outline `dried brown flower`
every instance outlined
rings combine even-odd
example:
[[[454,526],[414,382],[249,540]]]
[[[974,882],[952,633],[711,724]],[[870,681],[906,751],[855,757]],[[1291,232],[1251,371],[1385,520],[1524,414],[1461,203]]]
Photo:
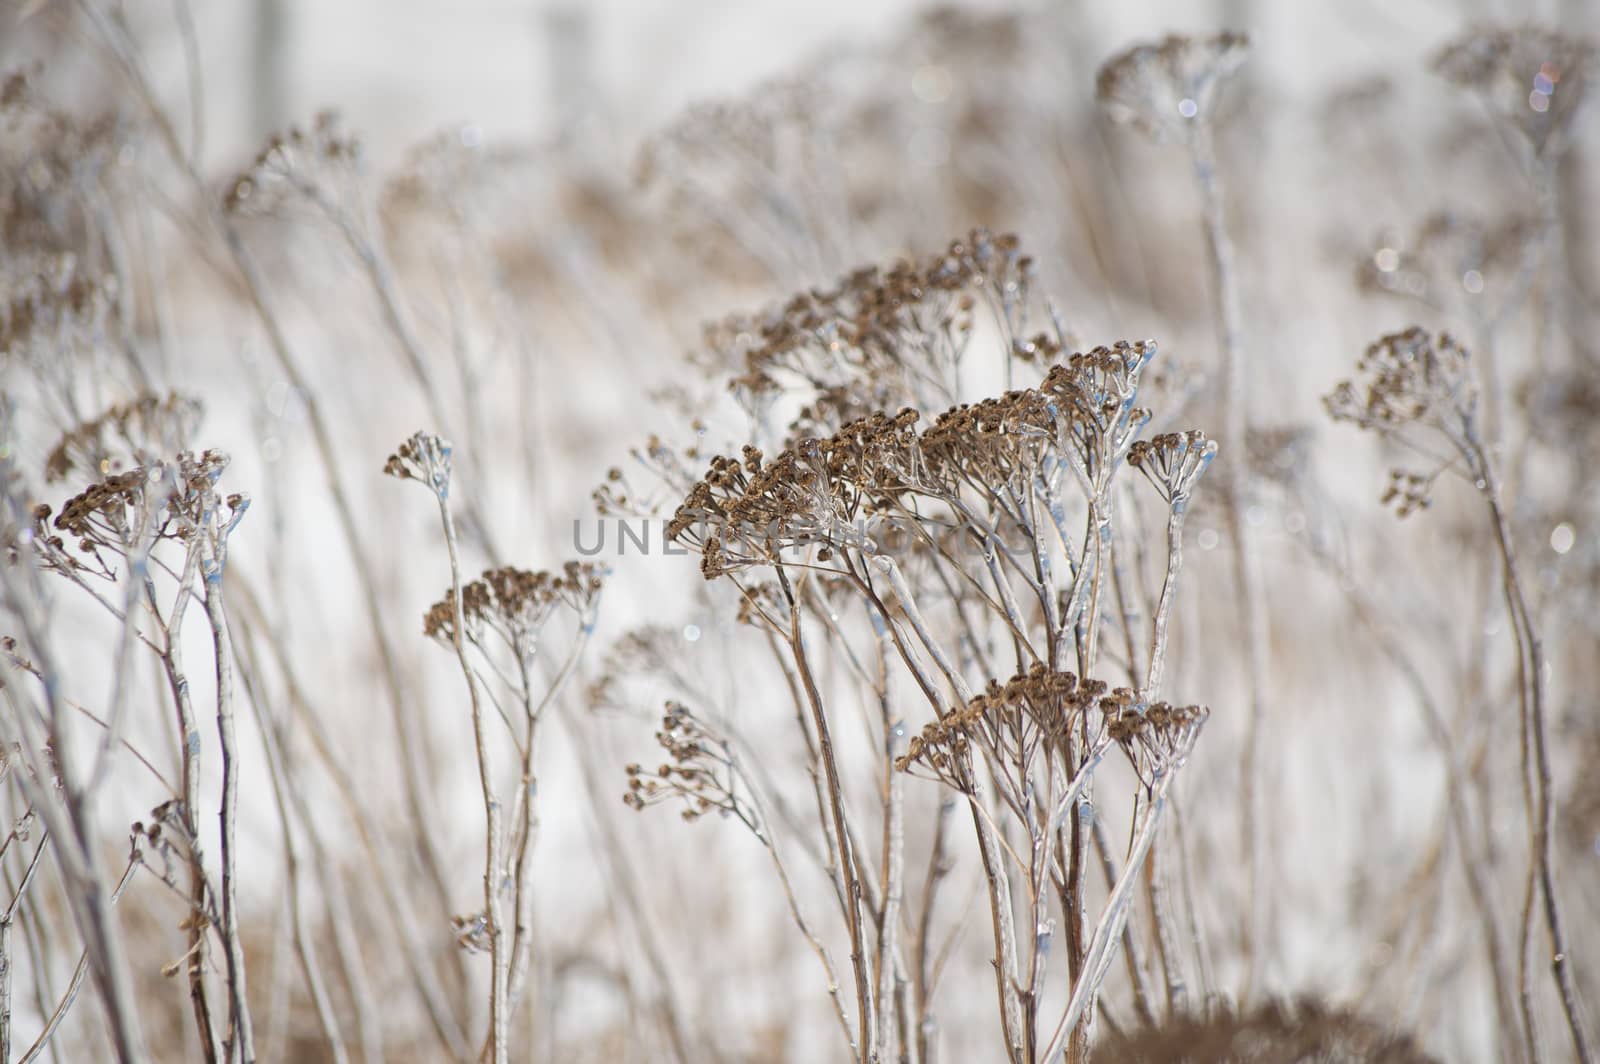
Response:
[[[796,436],[827,434],[874,411],[902,406],[946,405],[956,398],[955,378],[966,355],[979,299],[996,309],[1008,336],[1009,358],[1048,366],[1062,355],[1059,339],[1023,336],[1033,266],[1014,235],[994,235],[980,229],[919,262],[902,261],[884,271],[872,266],[851,272],[833,288],[801,293],[779,308],[754,316],[734,316],[708,328],[705,361],[717,368],[737,371],[730,386],[746,405],[756,409],[773,393],[802,386],[813,396],[792,428]]]
[[[397,451],[386,459],[383,472],[398,479],[414,479],[429,487],[442,499],[448,496],[452,462],[452,444],[436,435],[419,431],[402,443]]]
[[[1128,456],[1129,464],[1140,470],[1171,506],[1181,508],[1186,505],[1195,485],[1217,454],[1217,444],[1197,429],[1180,433],[1165,433],[1150,440],[1133,443]]]
[[[1455,438],[1474,417],[1478,391],[1471,369],[1469,353],[1445,332],[1436,337],[1414,326],[1403,332],[1386,335],[1368,347],[1357,368],[1365,376],[1359,383],[1343,381],[1323,401],[1333,419],[1352,421],[1364,428],[1395,429],[1414,423],[1438,428]]]
[[[6,264],[0,278],[0,355],[16,358],[31,357],[36,361],[53,360],[91,345],[102,337],[115,310],[117,289],[114,277],[87,274],[72,254],[33,255],[21,256]]]
[[[609,570],[598,564],[569,561],[559,573],[544,571],[532,572],[509,567],[488,570],[461,588],[464,635],[470,642],[481,644],[486,630],[495,634],[523,659],[531,658],[544,625],[559,607],[572,610],[585,624],[589,624]],[[449,647],[455,642],[453,592],[448,592],[424,614],[423,635]]]
[[[1592,43],[1557,31],[1534,26],[1524,26],[1510,29],[1481,27],[1470,31],[1446,45],[1433,60],[1433,69],[1454,84],[1477,92],[1501,121],[1518,132],[1537,157],[1555,157],[1565,150],[1574,116],[1582,102],[1596,54]]]
[[[203,528],[216,528],[225,536],[249,506],[249,497],[239,493],[220,498],[215,487],[229,461],[224,453],[210,449],[199,456],[184,451],[171,461],[137,467],[97,482],[65,502],[50,524],[58,531],[77,538],[76,548],[94,564],[90,566],[67,552],[62,536],[50,534],[45,524],[52,512],[46,505],[35,509],[35,544],[47,566],[61,570],[90,571],[110,579],[114,576],[103,554],[126,557],[135,550],[141,526],[148,541],[188,541]],[[148,517],[149,526],[140,525]]]
[[[1435,458],[1435,467],[1425,472],[1394,470],[1382,501],[1395,504],[1401,517],[1429,505],[1432,483],[1446,470],[1460,473],[1481,491],[1488,487],[1488,459],[1476,427],[1477,384],[1468,353],[1445,332],[1435,336],[1415,327],[1403,332],[1384,336],[1369,347],[1357,366],[1365,376],[1357,382],[1343,381],[1323,401],[1333,420],[1344,420],[1405,442],[1414,450]],[[1430,445],[1442,438],[1449,452],[1438,455]]]
[[[1214,121],[1218,92],[1246,60],[1250,45],[1246,35],[1227,32],[1206,37],[1168,36],[1156,43],[1139,45],[1105,62],[1097,75],[1097,97],[1114,121],[1136,126],[1161,143],[1189,143],[1198,124]]]
[[[1120,745],[1143,778],[1186,754],[1209,712],[1200,706],[1175,707],[1163,702],[1147,704],[1131,689],[1119,688],[1109,692],[1103,681],[1081,680],[1071,672],[1055,672],[1040,664],[1002,685],[992,681],[986,691],[922,729],[896,764],[902,772],[919,766],[955,789],[966,792],[973,786],[971,751],[976,746],[1001,765],[1027,765],[1035,749],[1052,750],[1087,726],[1092,745],[1102,737]]]
[[[134,464],[146,464],[165,454],[171,454],[185,449],[202,416],[203,408],[199,401],[169,392],[165,397],[146,394],[124,403],[114,404],[98,417],[74,427],[64,435],[46,458],[45,477],[49,482],[59,481],[74,473],[91,473],[99,477],[115,470],[114,455],[119,447],[124,448]]]
[[[668,536],[702,553],[702,570],[708,579],[749,566],[776,561],[781,550],[809,544],[870,551],[870,542],[858,523],[861,518],[889,506],[891,498],[905,491],[916,478],[918,463],[914,426],[920,415],[909,409],[891,417],[880,413],[847,425],[828,439],[807,438],[767,463],[759,451],[748,447],[742,460],[717,456],[703,479],[694,485],[666,528]]]
[[[1113,1033],[1095,1049],[1094,1061],[1115,1064],[1158,1064],[1178,1060],[1196,1064],[1239,1064],[1245,1062],[1284,1064],[1314,1061],[1374,1064],[1433,1064],[1435,1059],[1423,1052],[1409,1036],[1396,1033],[1350,1012],[1306,997],[1294,1002],[1267,1002],[1244,1014],[1224,1007],[1205,1017],[1178,1016],[1157,1027],[1126,1033]]]
[[[223,198],[223,208],[233,214],[272,214],[302,197],[312,201],[339,202],[341,186],[360,173],[362,158],[360,143],[342,128],[336,113],[320,112],[309,129],[293,128],[271,137],[251,165],[231,182]]]
[[[623,802],[637,810],[672,799],[681,802],[684,820],[695,820],[712,811],[737,818],[759,837],[765,832],[752,795],[742,777],[731,743],[680,702],[669,701],[655,737],[670,758],[651,774],[636,764],[627,765],[628,788]]]

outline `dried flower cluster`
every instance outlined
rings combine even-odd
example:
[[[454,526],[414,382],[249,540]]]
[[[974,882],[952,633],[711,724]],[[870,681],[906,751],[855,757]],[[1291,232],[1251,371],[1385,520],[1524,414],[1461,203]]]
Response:
[[[762,315],[729,317],[706,330],[709,363],[734,374],[729,386],[754,410],[784,391],[810,396],[791,430],[798,435],[823,435],[875,411],[907,403],[921,407],[950,404],[958,395],[960,376],[970,341],[975,307],[980,300],[998,312],[1011,359],[1048,366],[1062,354],[1061,340],[1044,334],[1025,336],[1032,259],[1021,252],[1016,236],[975,230],[965,239],[952,242],[945,251],[917,262],[902,261],[885,270],[871,266],[852,272],[831,289],[809,291]]]
[[[1369,1064],[1434,1064],[1435,1058],[1422,1051],[1410,1037],[1389,1030],[1354,1012],[1330,1007],[1312,998],[1293,1002],[1270,1001],[1246,1011],[1224,1007],[1207,1016],[1179,1016],[1156,1028],[1112,1034],[1096,1051],[1094,1060],[1120,1064],[1162,1064],[1177,1060],[1200,1062],[1365,1062]]]
[[[1080,735],[1091,750],[1109,741],[1120,745],[1143,779],[1186,756],[1209,711],[1199,706],[1175,707],[1163,702],[1148,704],[1128,687],[1109,691],[1104,681],[1081,680],[1071,672],[1052,672],[1042,663],[1002,684],[992,681],[985,692],[928,726],[910,741],[908,751],[896,763],[902,772],[920,768],[958,791],[969,793],[976,782],[973,748],[983,749],[993,764],[1031,764],[1036,754],[1063,750]]]
[[[1476,28],[1443,47],[1434,60],[1434,69],[1449,81],[1478,93],[1499,119],[1522,136],[1536,157],[1553,157],[1565,151],[1574,116],[1582,103],[1595,58],[1593,44],[1558,31],[1532,26],[1513,28]]]
[[[1087,496],[1100,497],[1151,415],[1135,405],[1140,373],[1157,350],[1153,342],[1121,343],[1078,354],[1049,369],[1041,386],[950,409],[919,435],[915,430],[920,415],[909,407],[893,417],[878,412],[848,424],[828,438],[806,437],[767,463],[758,448],[747,447],[741,459],[719,456],[689,492],[668,526],[668,535],[700,552],[707,578],[778,559],[781,551],[809,545],[875,555],[879,546],[861,527],[863,519],[890,514],[917,516],[911,498],[952,504],[957,514],[971,515],[958,501],[972,489],[1002,504],[1007,490],[1014,492],[1008,516],[1026,522],[1017,509],[1042,477],[1048,486],[1072,470]],[[1176,459],[1168,502],[1185,497],[1216,451],[1201,434],[1163,438],[1141,453],[1160,477],[1161,457],[1175,446],[1195,448],[1192,462]]]
[[[1164,433],[1149,440],[1135,442],[1128,452],[1128,463],[1141,471],[1166,501],[1176,509],[1186,506],[1198,480],[1216,456],[1217,444],[1198,429],[1179,433]]]
[[[1476,424],[1478,386],[1468,352],[1446,333],[1436,337],[1417,327],[1386,336],[1371,344],[1357,366],[1365,376],[1358,382],[1343,381],[1323,400],[1330,417],[1400,439],[1426,456],[1436,454],[1429,446],[1429,436],[1442,436],[1450,450],[1436,457],[1434,467],[1426,471],[1393,470],[1382,502],[1394,505],[1402,518],[1431,504],[1431,487],[1440,474],[1452,470],[1482,488],[1486,464]]]
[[[1412,423],[1436,428],[1453,436],[1463,433],[1474,417],[1477,404],[1477,385],[1472,372],[1469,353],[1448,334],[1433,335],[1415,326],[1403,332],[1386,335],[1370,345],[1356,367],[1366,376],[1359,382],[1342,381],[1325,400],[1329,414],[1337,420],[1349,420],[1364,428],[1395,430]]]
[[[147,464],[159,456],[185,450],[202,417],[203,409],[198,401],[173,392],[163,396],[143,394],[127,402],[115,404],[93,419],[82,423],[65,433],[45,460],[46,481],[61,481],[73,473],[99,475],[114,472],[119,464],[118,455],[125,452],[134,464]]]
[[[1097,77],[1097,97],[1114,120],[1138,127],[1160,143],[1190,143],[1196,128],[1214,120],[1219,92],[1244,63],[1249,53],[1249,37],[1235,33],[1223,33],[1205,37],[1169,36],[1154,44],[1140,45],[1104,63]]]
[[[88,274],[74,255],[64,253],[41,256],[27,256],[0,267],[0,278],[5,282],[0,291],[0,354],[10,359],[34,361],[59,358],[68,353],[75,354],[105,337],[108,319],[116,306],[116,285],[113,278]]]
[[[655,737],[670,759],[651,775],[636,764],[627,765],[628,789],[623,799],[631,808],[640,809],[669,799],[683,802],[682,818],[692,821],[711,811],[736,817],[760,837],[762,830],[760,818],[744,782],[731,744],[683,704],[669,701]]]
[[[601,592],[607,570],[597,564],[569,561],[558,574],[547,571],[530,572],[512,567],[494,568],[461,587],[461,607],[467,641],[481,645],[486,633],[493,633],[525,660],[533,654],[542,628],[556,610],[565,607],[581,618],[589,618]],[[445,645],[454,645],[454,595],[448,592],[423,615],[423,635]]]
[[[91,211],[135,159],[140,130],[126,115],[113,108],[84,118],[51,108],[25,72],[15,71],[0,77],[0,166],[0,239],[11,258],[22,258],[24,250],[53,255],[82,253],[92,246],[93,222],[83,217],[85,207]]]
[[[402,443],[398,449],[387,458],[383,470],[384,474],[402,480],[417,480],[441,497],[448,495],[452,463],[452,444],[436,435],[419,431]]]
[[[237,493],[221,498],[215,488],[229,461],[226,455],[210,449],[199,455],[182,451],[173,460],[137,467],[97,482],[65,502],[58,514],[44,503],[35,508],[35,545],[46,565],[65,574],[84,572],[115,580],[107,555],[132,559],[141,549],[161,539],[188,543],[203,530],[231,529],[249,505],[248,496]],[[68,551],[63,536],[49,531],[49,527],[76,539],[77,556]]]
[[[720,455],[687,491],[667,527],[669,537],[699,553],[704,577],[732,577],[740,590],[739,619],[765,630],[802,708],[824,836],[845,855],[837,871],[857,993],[854,1044],[893,1046],[890,1017],[900,1008],[868,970],[869,938],[880,952],[896,948],[884,915],[874,933],[860,899],[900,888],[870,880],[855,842],[829,713],[804,625],[818,622],[883,707],[884,767],[943,783],[971,806],[995,921],[996,966],[1005,1038],[1014,1059],[1034,1059],[1017,1047],[1051,1038],[1039,1011],[1050,932],[1040,932],[1027,965],[1017,951],[1008,884],[1016,876],[1028,882],[1028,927],[1043,928],[1064,913],[1073,996],[1054,1037],[1083,1040],[1088,1006],[1116,940],[1084,926],[1085,829],[1095,772],[1113,746],[1124,750],[1139,782],[1130,863],[1101,922],[1106,929],[1127,918],[1124,897],[1149,847],[1175,771],[1186,762],[1207,712],[1158,701],[1185,512],[1193,489],[1218,450],[1203,432],[1170,433],[1139,442],[1152,414],[1138,404],[1141,375],[1157,352],[1154,342],[1123,342],[1065,356],[1061,337],[1019,345],[1026,314],[1025,260],[1013,240],[976,235],[920,268],[855,271],[833,293],[802,295],[762,326],[727,326],[737,345],[736,391],[812,399],[775,458],[750,443],[737,457]],[[1148,673],[1129,656],[1130,688],[1090,682],[1111,611],[1113,554],[1124,531],[1116,523],[1115,475],[1131,460],[1153,483],[1168,515],[1167,576],[1150,630]],[[728,808],[729,766],[683,713],[660,733],[677,759],[654,777],[630,770],[630,805],[679,796],[693,809]],[[981,304],[995,323],[1003,365],[1036,374],[1037,384],[948,408],[928,425],[915,405],[922,396],[959,396],[959,367]],[[914,735],[887,694],[891,656],[905,668],[926,700],[932,720]],[[853,613],[871,627],[880,679],[863,667],[869,651],[850,649]],[[1016,677],[1002,684],[993,659],[1009,651],[1016,656]],[[899,816],[899,782],[882,791],[891,823]],[[898,866],[903,843],[889,838],[882,860]],[[998,815],[1027,843],[1003,845]]]
[[[231,214],[272,214],[303,197],[314,201],[339,202],[344,196],[344,186],[362,170],[361,144],[343,129],[336,113],[325,111],[318,114],[309,130],[295,127],[271,137],[250,166],[232,181],[223,197],[223,208]]]

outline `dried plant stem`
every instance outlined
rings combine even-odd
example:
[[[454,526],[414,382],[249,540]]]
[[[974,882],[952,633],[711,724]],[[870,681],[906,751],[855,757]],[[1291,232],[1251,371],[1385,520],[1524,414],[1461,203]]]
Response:
[[[1172,500],[1168,512],[1166,572],[1153,620],[1148,666],[1141,696],[1152,701],[1158,698],[1164,681],[1171,610],[1182,565],[1182,538],[1188,500],[1180,497]],[[1166,986],[1167,1007],[1170,1013],[1183,1013],[1187,995],[1167,901],[1167,890],[1162,841],[1158,838],[1153,844],[1147,870],[1146,883],[1151,916]]]
[[[1469,895],[1482,927],[1482,935],[1496,1007],[1496,1020],[1501,1032],[1501,1051],[1507,1061],[1520,1060],[1524,1048],[1518,1036],[1522,1024],[1513,996],[1513,976],[1505,955],[1505,936],[1488,873],[1491,863],[1488,855],[1477,847],[1471,823],[1472,810],[1467,789],[1470,775],[1439,704],[1434,699],[1421,670],[1383,620],[1381,609],[1362,592],[1357,581],[1344,579],[1344,572],[1336,572],[1338,586],[1343,589],[1357,618],[1372,634],[1375,644],[1400,673],[1419,703],[1426,725],[1445,763],[1446,808],[1460,848],[1462,871],[1466,878]],[[1332,564],[1334,560],[1318,554],[1325,563]]]
[[[421,755],[397,653],[388,633],[378,583],[354,508],[344,490],[333,439],[313,392],[309,389],[278,322],[268,306],[264,279],[236,230],[218,213],[214,221],[221,229],[283,374],[303,401],[314,444],[322,463],[340,527],[362,594],[362,602],[378,653],[404,772],[405,786],[403,790],[412,821],[420,826],[429,822],[427,791],[431,773],[427,761]],[[448,911],[449,893],[433,832],[419,831],[416,842],[424,873],[440,911]]]
[[[131,547],[127,554],[130,577],[125,583],[125,594],[116,659],[113,666],[112,692],[106,708],[104,734],[91,776],[91,786],[98,786],[109,769],[111,756],[119,744],[123,712],[127,699],[129,679],[135,645],[139,642],[140,634],[136,620],[139,601],[144,591],[142,576],[148,571],[150,549],[155,537],[153,508],[148,501],[142,506],[130,539]]]
[[[939,889],[956,865],[949,853],[950,823],[955,812],[955,795],[944,795],[939,802],[939,812],[934,814],[933,843],[928,850],[928,869],[922,883],[922,903],[917,915],[917,937],[912,944],[912,1000],[917,1011],[917,1059],[924,1064],[934,1064],[934,1043],[939,1027],[933,1013],[933,956],[930,951],[934,906],[939,898]]]
[[[449,505],[448,477],[434,487],[444,531],[451,573],[451,598],[453,617],[450,638],[468,688],[476,754],[487,831],[484,876],[485,917],[490,944],[491,976],[489,1039],[493,1064],[509,1064],[509,1032],[508,999],[510,959],[505,930],[500,885],[503,874],[502,806],[493,781],[493,768],[488,737],[488,723],[474,671],[466,657],[461,575],[455,525]]]
[[[1064,1014],[1041,1059],[1046,1064],[1055,1064],[1067,1050],[1068,1039],[1093,1004],[1093,998],[1111,961],[1124,925],[1143,863],[1153,842],[1167,795],[1177,773],[1169,769],[1162,771],[1145,800],[1130,849],[1128,860],[1110,894],[1092,937],[1081,976],[1076,984]]]
[[[1158,698],[1164,680],[1168,641],[1168,628],[1178,580],[1182,566],[1182,533],[1187,510],[1185,502],[1175,501],[1169,512],[1167,538],[1168,547],[1166,573],[1154,617],[1148,666],[1142,693],[1146,699],[1153,700]]]
[[[454,1059],[466,1059],[471,1052],[422,953],[408,910],[396,888],[396,877],[386,871],[393,864],[358,799],[358,788],[308,700],[285,649],[287,640],[268,634],[262,640],[283,679],[290,708],[306,729],[313,751],[328,774],[356,832],[368,869],[369,882],[376,886],[395,938],[401,945],[414,986],[437,1037]],[[368,1058],[380,1053],[376,1005],[361,969],[346,898],[318,829],[318,819],[307,805],[304,788],[293,785],[292,775],[286,791],[309,838],[323,898],[329,903],[335,945],[342,964],[345,982],[356,1007],[358,1025]],[[256,629],[267,629],[267,622],[248,582],[241,578],[238,584],[253,646]],[[272,723],[277,748],[284,753],[286,767],[292,768],[287,723]]]
[[[79,0],[78,6],[88,17],[143,104],[169,156],[187,181],[206,221],[220,236],[262,326],[281,372],[304,404],[313,442],[324,470],[340,528],[360,587],[369,627],[376,643],[404,768],[405,795],[411,820],[419,825],[428,823],[426,791],[430,765],[420,755],[396,652],[386,630],[377,581],[355,511],[343,489],[333,437],[313,390],[309,388],[279,321],[270,306],[266,281],[237,228],[229,220],[192,158],[185,152],[169,114],[161,103],[125,30],[109,17],[91,0]],[[416,842],[425,877],[440,910],[448,909],[449,893],[433,832],[420,831]],[[449,1047],[451,1040],[437,1021],[442,1039]],[[462,976],[458,955],[455,972]]]
[[[858,1031],[855,1053],[859,1059],[867,1059],[876,1045],[876,1017],[873,999],[873,984],[867,969],[860,875],[851,843],[843,802],[842,786],[825,709],[808,660],[801,619],[801,607],[784,569],[779,565],[775,569],[789,609],[790,625],[787,642],[809,706],[818,746],[818,756],[824,770],[829,811],[837,841],[838,861],[846,891],[846,920],[851,942],[851,963],[857,991]]]
[[[1115,598],[1123,639],[1122,649],[1125,656],[1125,666],[1132,686],[1136,688],[1141,686],[1140,650],[1136,630],[1140,616],[1136,599],[1127,590],[1127,581],[1121,553],[1114,542],[1110,549],[1111,563],[1112,590]]]
[[[519,692],[524,708],[525,742],[521,751],[521,774],[512,820],[516,842],[514,877],[513,929],[508,1006],[514,1013],[524,987],[531,960],[533,925],[532,855],[539,825],[537,803],[537,778],[533,763],[536,750],[535,735],[547,709],[559,697],[575,674],[582,655],[588,645],[593,627],[586,617],[567,655],[538,704],[532,698],[532,679],[527,658],[519,655]]]
[[[1173,841],[1170,832],[1164,840],[1159,836],[1153,844],[1146,868],[1146,886],[1157,949],[1166,988],[1167,1011],[1169,1015],[1179,1015],[1187,1013],[1187,986],[1179,953],[1176,933],[1169,903],[1169,874],[1167,868]]]
[[[67,987],[56,1007],[50,1012],[44,1027],[31,1046],[19,1060],[17,1064],[31,1064],[40,1057],[47,1048],[52,1048],[53,1037],[75,1002],[84,977],[90,967],[92,947],[86,947],[81,954]],[[130,861],[112,892],[109,900],[113,904],[119,899],[137,866],[137,861]],[[131,1059],[143,1060],[143,1056],[133,1058],[120,1057],[121,1062]]]
[[[9,1064],[11,1059],[12,1023],[12,934],[19,907],[33,879],[40,860],[49,841],[49,834],[47,830],[42,833],[38,844],[10,901],[0,919],[0,1064]]]
[[[1175,792],[1171,797],[1183,895],[1185,917],[1190,930],[1190,941],[1194,951],[1199,983],[1202,1012],[1209,1006],[1212,983],[1209,972],[1208,953],[1195,902],[1196,893],[1194,885],[1182,802]]]
[[[1151,1004],[1151,998],[1145,973],[1145,965],[1130,923],[1125,923],[1122,932],[1122,942],[1124,958],[1134,995],[1135,1010],[1144,1024],[1153,1026],[1156,1022],[1156,1016]],[[1096,816],[1092,830],[1092,838],[1108,890],[1115,887],[1118,877],[1116,867],[1104,829],[1102,819]]]
[[[220,812],[222,864],[221,932],[225,954],[230,1017],[229,1057],[236,1051],[245,1064],[253,1064],[256,1054],[247,994],[247,980],[243,948],[239,937],[236,888],[237,872],[237,821],[239,764],[235,728],[233,688],[233,649],[224,602],[223,579],[226,566],[226,531],[222,531],[209,546],[211,557],[202,559],[203,603],[211,626],[216,679],[217,722],[223,774],[223,793]]]
[[[1264,887],[1264,857],[1260,816],[1260,751],[1267,684],[1267,620],[1258,549],[1245,514],[1251,491],[1247,444],[1250,416],[1239,286],[1233,244],[1227,227],[1224,194],[1209,123],[1199,122],[1191,145],[1194,181],[1201,198],[1216,308],[1216,318],[1224,372],[1223,440],[1236,456],[1228,465],[1228,529],[1235,579],[1235,592],[1245,634],[1249,708],[1241,773],[1241,828],[1247,871],[1244,925],[1247,966],[1242,998],[1248,1001],[1263,961],[1263,922],[1268,895]]]
[[[1543,914],[1550,940],[1552,974],[1560,996],[1577,1060],[1582,1064],[1591,1064],[1593,1059],[1581,1013],[1580,998],[1571,972],[1570,955],[1554,880],[1551,847],[1554,807],[1545,715],[1545,657],[1523,590],[1496,471],[1475,436],[1467,440],[1479,459],[1483,495],[1488,506],[1501,563],[1504,591],[1517,643],[1524,777],[1532,779],[1534,803],[1529,808],[1532,850],[1524,910],[1523,939],[1519,955],[1525,965],[1529,949],[1530,923],[1528,915],[1534,904],[1535,880],[1543,905]],[[1537,1059],[1536,1031],[1529,1015],[1527,1034],[1531,1058]],[[1524,971],[1524,999],[1528,996]]]
[[[407,366],[423,395],[430,417],[442,432],[451,431],[453,419],[448,418],[441,392],[428,369],[429,360],[404,308],[401,295],[386,253],[376,233],[376,223],[368,218],[359,224],[312,189],[307,191],[338,227],[359,262],[379,303],[384,322],[400,346]],[[471,532],[492,564],[500,559],[488,522],[475,501],[469,499],[465,504]]]
[[[977,833],[986,889],[990,906],[996,952],[994,965],[1000,1015],[1009,1060],[1022,1064],[1024,1048],[1028,1041],[1023,1029],[1022,1007],[1016,989],[1018,959],[1014,916],[1011,899],[1011,890],[1000,845],[984,804],[987,800],[984,789],[974,780],[966,796]]]
[[[851,1043],[854,1037],[840,992],[840,983],[830,953],[805,916],[785,862],[775,840],[763,828],[756,836],[768,853],[780,882],[791,917],[822,965],[827,983],[829,998],[847,1044]],[[763,811],[760,822],[764,826],[767,821]]]
[[[183,922],[188,931],[188,951],[185,959],[191,1002],[203,1053],[209,1064],[217,1064],[219,1049],[205,975],[209,938],[206,914],[206,875],[198,819],[200,801],[201,737],[191,700],[189,681],[184,670],[180,630],[198,562],[198,552],[190,550],[171,614],[163,619],[159,607],[155,586],[147,571],[144,580],[146,605],[161,630],[161,661],[177,714],[180,744],[181,786],[182,802],[180,816],[186,834],[190,877],[189,896],[190,911]]]
[[[285,887],[294,948],[330,1056],[336,1064],[347,1064],[349,1057],[316,950],[302,899],[303,859],[295,831],[295,813],[287,793],[293,790],[286,763],[287,752],[276,722],[269,719],[264,693],[256,682],[257,664],[251,657],[248,641],[240,644],[244,651],[239,675],[262,738],[267,770],[282,834],[286,882]],[[351,988],[358,1015],[370,1011],[369,995],[358,994],[355,987],[364,985],[364,981],[358,982],[335,930],[335,952],[346,981]],[[336,904],[332,893],[325,890],[330,909]],[[364,1037],[369,1031],[358,1019]],[[368,1045],[369,1054],[376,1048]]]
[[[888,641],[883,631],[884,620],[873,618],[880,630],[877,639],[879,673],[877,681],[879,707],[884,738],[884,753],[882,761],[883,850],[881,870],[880,903],[877,913],[878,935],[876,960],[878,981],[877,992],[880,1007],[887,1011],[895,1000],[895,969],[898,956],[904,886],[904,775],[895,769],[896,760],[904,753],[907,744],[906,725],[891,697]],[[894,1042],[894,1029],[886,1016],[880,1023],[877,1053],[880,1060],[888,1062]],[[909,1051],[909,1043],[902,1032],[899,1043],[903,1051]],[[908,1019],[901,1013],[898,1017],[902,1027]]]
[[[948,852],[950,824],[957,800],[952,794],[942,798],[936,814],[927,872],[924,877],[916,934],[912,952],[913,992],[916,1014],[915,1036],[917,1057],[924,1064],[932,1064],[934,1057],[934,1039],[937,1033],[937,1023],[933,1016],[931,999],[933,991],[930,946],[932,923],[939,889],[954,866],[954,860]]]
[[[600,848],[609,866],[610,878],[621,900],[621,908],[632,917],[637,946],[657,984],[659,998],[653,1009],[665,1034],[674,1060],[679,1064],[698,1064],[702,1061],[715,1061],[718,1057],[703,1040],[697,1046],[679,1000],[677,988],[659,939],[657,922],[651,920],[629,856],[630,851],[609,813],[614,803],[605,800],[610,796],[605,783],[606,776],[599,753],[593,747],[589,730],[562,719],[577,755],[577,761],[591,817],[600,837]]]

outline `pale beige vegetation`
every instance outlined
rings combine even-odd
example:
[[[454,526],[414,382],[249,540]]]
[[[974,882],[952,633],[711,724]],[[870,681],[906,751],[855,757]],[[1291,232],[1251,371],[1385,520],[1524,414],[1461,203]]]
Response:
[[[0,637],[0,1060],[898,1061],[1592,1061],[1600,954],[1600,715],[1592,695],[1600,600],[1600,351],[1595,345],[1590,27],[1438,25],[1399,71],[1351,67],[1309,98],[1284,91],[1283,26],[1105,42],[1071,12],[927,12],[880,41],[848,40],[740,98],[699,105],[638,141],[579,123],[540,145],[489,144],[473,126],[435,133],[382,174],[334,112],[288,127],[224,176],[206,162],[204,38],[183,1],[162,14],[79,0],[0,12]]]

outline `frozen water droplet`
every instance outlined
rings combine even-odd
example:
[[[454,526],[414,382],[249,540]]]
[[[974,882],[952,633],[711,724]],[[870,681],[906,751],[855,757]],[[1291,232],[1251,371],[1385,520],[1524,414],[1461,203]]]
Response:
[[[1193,98],[1182,98],[1177,105],[1177,110],[1182,117],[1186,119],[1193,119],[1198,113],[1198,104]]]
[[[1197,538],[1198,545],[1203,550],[1209,551],[1215,549],[1218,545],[1220,541],[1219,534],[1213,529],[1206,528],[1200,531]]]
[[[683,630],[683,636],[685,640],[692,643],[698,641],[702,635],[702,630],[698,625],[691,623],[685,626]]]
[[[1559,555],[1566,555],[1575,544],[1576,536],[1573,526],[1567,522],[1562,522],[1552,530],[1549,541],[1552,550]]]

